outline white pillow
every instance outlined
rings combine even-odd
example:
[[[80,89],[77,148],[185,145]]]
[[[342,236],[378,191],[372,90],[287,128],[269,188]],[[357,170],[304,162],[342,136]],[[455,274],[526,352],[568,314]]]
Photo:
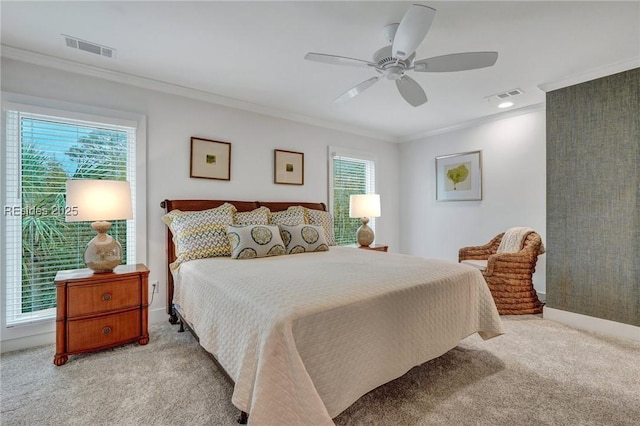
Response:
[[[320,226],[303,224],[294,226],[280,225],[280,227],[287,254],[292,254],[308,252],[329,251],[323,228]]]
[[[285,248],[278,226],[270,225],[253,225],[239,226],[229,225],[227,229],[227,234],[231,248],[231,257],[235,259],[248,259],[270,256],[285,255]]]

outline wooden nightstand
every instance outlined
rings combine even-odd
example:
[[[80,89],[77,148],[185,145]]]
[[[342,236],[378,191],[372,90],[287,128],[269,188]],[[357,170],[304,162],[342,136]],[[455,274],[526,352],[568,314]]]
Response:
[[[120,265],[111,273],[96,274],[88,269],[58,271],[55,280],[57,295],[56,342],[56,352],[53,363],[58,366],[65,364],[69,355],[99,350],[136,341],[143,346],[149,342],[148,327],[148,268],[142,264],[135,265]]]
[[[388,245],[383,245],[373,244],[367,247],[362,246],[358,246],[358,248],[363,249],[377,251],[387,252],[388,250]]]

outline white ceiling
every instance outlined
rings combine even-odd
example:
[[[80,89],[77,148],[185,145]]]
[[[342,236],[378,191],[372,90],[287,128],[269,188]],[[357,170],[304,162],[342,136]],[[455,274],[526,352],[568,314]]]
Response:
[[[525,93],[513,98],[517,109],[544,102],[544,93],[538,86],[548,87],[571,78],[640,66],[640,2],[578,2],[572,1],[530,2],[421,2],[437,10],[433,25],[417,51],[416,59],[467,51],[499,51],[498,61],[492,68],[452,73],[409,73],[424,89],[430,101],[416,109],[403,101],[392,81],[382,81],[352,100],[337,105],[331,102],[337,95],[376,74],[373,70],[324,64],[302,59],[310,51],[370,60],[373,53],[386,44],[381,28],[400,20],[412,2],[302,2],[168,2],[92,2],[25,2],[1,1],[1,35],[3,57],[26,51],[123,73],[122,78],[136,76],[193,89],[228,104],[366,134],[373,134],[382,139],[401,141],[499,113],[496,104],[487,101],[485,97],[519,87]],[[66,47],[62,33],[116,49],[115,60]]]

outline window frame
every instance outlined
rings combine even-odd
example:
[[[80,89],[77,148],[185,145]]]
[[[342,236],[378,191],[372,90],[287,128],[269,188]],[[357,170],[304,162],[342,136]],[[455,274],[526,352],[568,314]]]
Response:
[[[328,149],[328,208],[333,216],[335,206],[334,193],[334,158],[339,157],[352,158],[357,160],[373,162],[374,167],[373,188],[369,187],[369,182],[367,185],[367,193],[377,193],[378,183],[378,164],[377,157],[371,153],[352,149],[333,146],[329,146]],[[375,218],[370,218],[368,225],[370,227],[375,231]],[[356,240],[354,239],[353,244],[346,244],[348,245],[352,245],[356,244]]]
[[[71,103],[7,92],[2,92],[2,135],[3,147],[0,151],[0,172],[4,176],[7,165],[6,140],[7,134],[6,121],[7,111],[15,111],[59,117],[68,119],[110,124],[135,128],[135,174],[136,179],[135,188],[131,188],[134,194],[135,224],[135,263],[146,263],[147,252],[146,217],[146,115],[106,109],[85,105]],[[52,308],[32,316],[31,320],[25,323],[7,324],[5,305],[6,301],[7,278],[10,273],[16,273],[8,270],[6,247],[6,241],[3,237],[0,247],[0,270],[2,284],[0,288],[0,302],[3,312],[0,319],[0,341],[32,336],[55,331],[55,312],[50,316]],[[11,220],[4,213],[4,204],[7,199],[6,189],[4,183],[0,188],[0,198],[3,202],[3,213],[0,217],[0,229],[5,230],[7,220]]]

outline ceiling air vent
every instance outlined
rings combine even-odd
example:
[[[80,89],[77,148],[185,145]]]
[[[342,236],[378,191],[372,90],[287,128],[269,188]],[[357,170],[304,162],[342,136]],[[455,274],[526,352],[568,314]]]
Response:
[[[65,39],[66,46],[71,48],[80,50],[99,55],[108,58],[113,58],[115,55],[115,49],[94,43],[83,40],[63,34],[62,35]]]
[[[511,98],[520,95],[524,93],[524,91],[518,88],[514,89],[499,93],[489,96],[485,97],[488,101],[503,100]]]
[[[494,95],[501,99],[504,99],[519,95],[525,93],[520,89],[517,88]]]

